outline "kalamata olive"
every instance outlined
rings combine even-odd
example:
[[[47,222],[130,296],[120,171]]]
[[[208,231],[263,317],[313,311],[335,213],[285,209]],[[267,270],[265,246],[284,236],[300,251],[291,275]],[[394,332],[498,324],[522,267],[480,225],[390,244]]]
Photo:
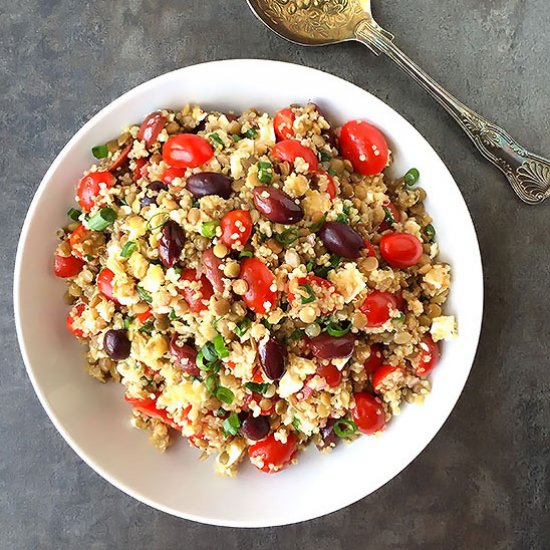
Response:
[[[254,417],[250,412],[246,417],[241,424],[240,430],[243,436],[251,440],[256,441],[263,439],[270,433],[270,424],[267,416],[262,416]]]
[[[198,125],[194,128],[190,130],[189,129],[189,133],[197,134],[198,133],[205,130],[206,128],[206,119],[200,121]]]
[[[173,220],[169,220],[163,227],[161,233],[158,246],[159,253],[159,257],[165,267],[168,268],[173,267],[178,260],[184,245],[184,233],[182,228]]]
[[[353,353],[354,348],[355,338],[353,334],[349,333],[343,336],[337,337],[332,336],[327,333],[323,333],[309,341],[309,346],[313,355],[318,358],[326,360],[348,357]]]
[[[131,345],[125,330],[120,329],[118,330],[110,330],[104,334],[103,348],[106,354],[112,359],[118,361],[125,359],[130,355]]]
[[[162,190],[168,190],[168,186],[164,182],[160,181],[155,181],[147,185],[144,197],[140,200],[140,204],[142,208],[156,203],[158,193]]]
[[[239,119],[239,115],[232,113],[224,113],[228,121],[231,122]]]
[[[224,174],[212,172],[201,172],[190,176],[187,180],[186,189],[190,191],[195,198],[199,198],[210,195],[217,195],[226,199],[230,197],[232,189],[232,179]]]
[[[207,279],[211,282],[212,286],[216,292],[220,293],[224,292],[223,273],[220,268],[223,263],[222,259],[218,258],[213,252],[213,248],[209,248],[203,252],[202,261],[203,271]]]
[[[190,375],[198,376],[201,373],[196,364],[197,351],[192,347],[179,341],[179,334],[174,334],[171,339],[170,344],[170,352],[174,361],[182,370],[184,372]]]
[[[267,378],[274,381],[279,380],[286,373],[288,354],[285,346],[273,337],[272,337],[266,342],[260,342],[258,349],[261,365]]]
[[[321,450],[329,447],[333,447],[336,442],[336,435],[334,432],[333,428],[335,421],[334,419],[328,419],[326,425],[320,429],[321,441],[317,444],[317,448]]]
[[[364,241],[358,233],[348,225],[341,222],[334,221],[325,223],[318,233],[319,236],[327,249],[334,254],[349,259],[354,259],[359,257],[361,251],[364,247]]]
[[[295,202],[289,195],[277,188],[266,186],[254,187],[254,202],[256,207],[265,218],[275,223],[288,224],[294,224],[302,220],[304,213],[303,208]]]

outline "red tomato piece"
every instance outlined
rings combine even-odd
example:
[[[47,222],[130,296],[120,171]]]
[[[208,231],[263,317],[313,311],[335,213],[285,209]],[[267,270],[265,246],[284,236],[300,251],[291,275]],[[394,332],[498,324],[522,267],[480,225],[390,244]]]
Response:
[[[295,132],[293,126],[296,117],[294,113],[291,108],[284,108],[277,112],[274,118],[274,128],[276,135],[279,140],[283,140],[292,138],[295,136]]]
[[[386,425],[384,408],[380,399],[367,392],[355,393],[355,407],[352,411],[353,419],[357,426],[360,432],[369,435],[375,434],[383,429]]]
[[[380,244],[380,251],[382,256],[391,267],[402,268],[407,268],[416,265],[423,253],[423,249],[422,244],[418,238],[411,234],[407,233],[397,232],[383,235]]]
[[[106,297],[112,301],[117,302],[113,295],[113,284],[114,274],[109,268],[105,268],[97,275],[97,283],[99,291]]]
[[[321,175],[326,177],[327,179],[326,193],[328,194],[331,200],[335,199],[337,194],[336,189],[336,185],[332,176],[326,172],[322,171],[317,171],[316,176],[317,176]]]
[[[127,161],[128,155],[134,145],[130,144],[124,148],[119,155],[117,159],[113,162],[109,168],[109,171],[112,172],[118,169],[119,168]]]
[[[109,171],[105,171],[101,172],[92,172],[82,178],[77,185],[76,191],[79,204],[85,211],[90,211],[95,204],[95,201],[102,187],[111,188],[114,184],[116,180],[114,176]]]
[[[83,260],[72,255],[67,257],[58,255],[56,255],[54,259],[54,274],[58,277],[63,278],[67,278],[76,276],[82,269],[85,263]]]
[[[266,438],[250,446],[248,450],[249,459],[254,466],[263,472],[272,473],[282,470],[292,461],[297,452],[298,441],[296,437],[293,433],[288,433],[286,444],[275,439],[274,434],[271,434]]]
[[[130,397],[125,395],[125,400],[136,410],[145,416],[160,420],[174,429],[181,431],[182,427],[177,424],[173,420],[164,409],[157,408],[155,399],[148,398],[142,399]]]
[[[80,224],[71,234],[69,238],[69,242],[73,255],[78,258],[83,259],[83,254],[80,247],[80,243],[89,235],[90,231],[85,228],[83,224]]]
[[[66,319],[66,325],[69,331],[76,336],[81,338],[85,336],[82,330],[74,327],[75,320],[82,315],[86,307],[84,303],[79,303],[72,308],[68,315]]]
[[[147,321],[152,315],[152,311],[150,307],[148,307],[144,312],[136,314],[136,318],[138,319],[141,324],[145,324]]]
[[[143,158],[135,159],[136,167],[133,172],[133,179],[135,183],[142,178],[146,178],[148,174],[148,170],[149,166],[147,160]]]
[[[192,283],[200,283],[196,286],[189,285],[180,290],[181,293],[188,304],[192,312],[197,313],[202,311],[208,308],[208,304],[203,303],[209,301],[213,294],[212,284],[210,282],[204,275],[197,279],[197,273],[195,269],[187,268],[182,270],[180,279]]]
[[[295,291],[302,285],[309,285],[314,293],[317,295],[321,294],[323,298],[335,292],[336,290],[334,286],[327,280],[310,273],[308,276],[297,279],[295,285]],[[289,287],[287,294],[289,303],[293,306],[297,300],[296,294]],[[323,309],[323,312],[327,313],[332,310]],[[324,303],[324,299],[318,301]],[[315,288],[320,286],[320,289]]]
[[[380,173],[387,166],[389,154],[388,146],[384,135],[375,127],[364,121],[353,120],[348,122],[342,127],[340,137],[340,148],[342,155],[352,163],[356,171],[363,175],[371,176]]]
[[[293,166],[297,158],[301,158],[309,165],[309,172],[315,172],[318,168],[318,160],[314,152],[309,148],[301,144],[300,140],[286,139],[279,142],[273,147],[272,152],[273,157],[279,161],[286,162]]]
[[[248,289],[242,298],[248,308],[256,313],[263,314],[273,310],[276,306],[277,298],[277,291],[271,289],[275,282],[275,277],[263,262],[257,258],[246,258],[242,261],[239,277],[247,283]]]
[[[251,235],[253,227],[253,224],[251,216],[249,212],[244,210],[233,210],[224,215],[220,222],[222,233],[221,239],[224,244],[230,248],[233,249],[239,246],[244,246],[248,241]]]
[[[341,371],[336,368],[336,366],[331,363],[327,365],[322,365],[318,367],[317,372],[321,377],[325,378],[326,382],[329,387],[337,387],[340,383],[342,379],[342,375]]]
[[[174,179],[179,178],[183,178],[186,172],[186,168],[182,168],[166,167],[163,172],[162,177],[161,176],[162,181],[168,185],[172,184]]]
[[[426,335],[423,341],[420,345],[421,350],[419,363],[415,370],[415,374],[419,376],[428,376],[440,360],[440,353],[438,344],[434,342],[430,335]]]
[[[382,206],[388,209],[392,217],[395,222],[401,222],[401,213],[393,203],[389,201]],[[379,226],[379,231],[382,232],[391,229],[391,225],[385,218]]]
[[[210,160],[214,155],[214,151],[211,145],[205,138],[192,134],[185,133],[176,135],[170,137],[165,143],[162,150],[163,159],[165,163],[172,167],[179,168],[191,168],[200,166]]]
[[[376,393],[384,393],[384,384],[390,384],[393,378],[396,381],[404,376],[405,372],[403,368],[398,366],[386,365],[382,365],[373,373],[372,380],[372,386]]]
[[[140,127],[137,137],[140,141],[145,141],[146,146],[149,147],[154,144],[163,128],[167,119],[165,115],[158,111],[153,113],[152,113],[146,117]]]
[[[382,352],[382,346],[378,344],[372,344],[370,347],[370,353],[369,357],[365,362],[363,366],[367,374],[371,374],[375,372],[383,363],[384,358]]]
[[[359,309],[363,313],[367,316],[367,328],[376,328],[381,326],[390,319],[392,309],[397,309],[397,301],[394,295],[388,292],[372,291],[367,296]]]
[[[376,250],[374,246],[367,240],[364,240],[364,247],[367,252],[366,256],[369,257],[376,257]]]

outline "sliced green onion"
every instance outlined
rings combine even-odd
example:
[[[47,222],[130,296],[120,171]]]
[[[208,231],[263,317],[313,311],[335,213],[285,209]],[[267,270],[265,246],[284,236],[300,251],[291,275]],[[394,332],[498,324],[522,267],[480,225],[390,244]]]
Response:
[[[314,269],[314,273],[319,277],[326,279],[329,272],[333,270],[340,264],[341,258],[337,255],[331,255],[328,266],[320,266]]]
[[[154,329],[154,322],[152,321],[148,321],[148,322],[141,326],[138,330],[140,333],[144,333],[151,334]]]
[[[406,315],[402,312],[400,312],[399,316],[394,318],[393,321],[400,323],[402,323],[405,321],[406,317]]]
[[[300,421],[296,416],[293,420],[292,424],[295,429],[296,430],[300,430],[300,428],[301,424]]]
[[[146,225],[146,229],[150,231],[157,229],[165,225],[165,224],[169,219],[169,214],[166,212],[159,212],[150,217]]]
[[[223,141],[217,133],[213,133],[208,136],[210,140],[216,144],[216,145],[222,149],[223,149],[224,145],[225,145]]]
[[[106,158],[108,156],[109,152],[107,145],[99,145],[92,148],[92,153],[95,158],[98,159]]]
[[[308,273],[313,271],[314,267],[315,267],[315,263],[312,261],[308,261],[306,265],[306,268]]]
[[[87,221],[89,228],[96,231],[104,231],[108,227],[113,224],[117,217],[116,212],[110,208],[106,207],[101,209]]]
[[[214,395],[216,391],[218,382],[218,379],[216,375],[212,374],[208,375],[204,382],[206,388],[209,392],[210,393]]]
[[[246,131],[245,136],[250,139],[254,139],[257,137],[258,133],[256,129],[252,128],[251,128]]]
[[[258,393],[263,395],[268,389],[270,385],[271,384],[265,383],[246,382],[248,383],[245,383],[245,387],[253,392]]]
[[[243,138],[237,134],[231,134],[231,138],[236,142],[240,141]]]
[[[311,285],[307,284],[301,284],[303,285],[298,285],[302,288],[307,292],[307,296],[300,296],[302,304],[306,304],[314,302],[316,299],[315,293],[313,291]]]
[[[229,356],[229,352],[222,336],[221,335],[217,335],[214,339],[213,341],[214,347],[218,357],[221,359],[225,358]]]
[[[435,239],[436,234],[436,230],[432,224],[428,224],[425,228],[425,232],[427,237],[428,237],[430,243],[433,243]]]
[[[178,315],[177,317],[175,310],[172,307],[169,313],[169,319],[170,321],[174,321],[174,320],[178,319]]]
[[[140,299],[148,303],[152,303],[153,299],[151,294],[140,286],[141,285],[136,285],[136,290]]]
[[[201,353],[202,351],[203,355],[207,362],[211,362],[215,361],[218,357],[216,350],[213,343],[212,342],[208,342],[201,348]]]
[[[221,407],[214,412],[214,415],[217,417],[222,417],[226,415],[228,411],[227,411]]]
[[[312,224],[311,224],[309,228],[311,232],[315,233],[319,231],[324,225],[326,220],[326,215],[327,214],[323,215],[321,219],[316,222]]]
[[[130,327],[135,318],[134,316],[128,316],[124,318],[123,325],[126,330],[128,330]]]
[[[281,233],[274,235],[277,241],[284,245],[289,245],[295,242],[299,237],[299,231],[295,228],[288,228]]]
[[[198,199],[193,199],[192,204],[192,208],[199,208],[200,210],[200,200]]]
[[[89,262],[93,261],[94,259],[93,255],[87,254],[85,255],[85,259]]]
[[[212,328],[216,329],[219,321],[225,317],[223,316],[219,316],[221,317],[214,318],[211,322],[211,324]]]
[[[290,341],[298,340],[302,338],[304,336],[305,332],[303,329],[296,329],[286,338]]]
[[[258,161],[257,165],[258,169],[258,179],[263,183],[270,183],[272,180],[273,172],[271,163],[263,161]]]
[[[321,163],[322,162],[327,162],[331,160],[332,158],[332,156],[327,152],[323,150],[322,150],[318,152],[318,157]]]
[[[74,208],[70,208],[67,213],[68,216],[74,221],[79,221],[79,218],[82,213],[81,211]]]
[[[209,238],[215,237],[216,233],[216,228],[221,224],[217,221],[210,221],[202,223],[202,224],[200,232],[201,231],[202,236]]]
[[[241,253],[240,251],[239,257],[240,259],[244,258],[253,257],[253,253],[250,251],[242,251]]]
[[[251,324],[251,320],[248,318],[246,318],[241,321],[238,322],[236,326],[234,331],[236,335],[241,339],[248,330]]]
[[[349,224],[350,222],[349,216],[349,212],[350,210],[348,206],[344,206],[343,208],[343,212],[338,215],[337,217],[337,221],[342,223]]]
[[[126,242],[121,251],[121,257],[126,258],[130,257],[137,249],[138,247],[136,243],[132,241],[127,241],[129,242]]]
[[[333,430],[336,435],[341,438],[349,437],[356,433],[357,429],[357,425],[353,421],[344,419],[339,419],[333,426]]]
[[[230,416],[225,419],[222,425],[224,432],[233,436],[237,435],[238,431],[240,427],[240,420],[237,414],[234,411]]]
[[[220,401],[227,404],[231,404],[232,403],[234,399],[234,395],[232,391],[225,387],[222,386],[218,387],[215,393],[216,398]]]
[[[391,211],[388,207],[384,207],[385,217],[385,221],[390,225],[392,225],[396,223],[396,220],[395,220]]]
[[[415,168],[411,168],[405,175],[404,177],[404,181],[407,186],[411,187],[415,185],[418,181],[420,176],[419,170]]]
[[[336,170],[332,169],[328,169],[327,172],[330,175],[334,177],[338,175],[337,174]]]
[[[343,336],[349,332],[351,328],[351,323],[347,322],[347,326],[343,326],[335,322],[330,322],[326,330],[329,335],[335,337],[339,337]]]
[[[173,269],[176,274],[181,275],[182,271],[182,268],[179,266],[174,266]]]

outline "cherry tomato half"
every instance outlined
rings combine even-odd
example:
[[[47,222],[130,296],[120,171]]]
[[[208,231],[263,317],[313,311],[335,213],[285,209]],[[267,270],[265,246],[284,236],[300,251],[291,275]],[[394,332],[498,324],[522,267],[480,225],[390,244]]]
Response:
[[[77,185],[76,191],[79,204],[85,211],[90,211],[93,207],[102,187],[111,188],[114,184],[116,180],[114,176],[109,171],[104,171],[102,172],[92,172],[82,178]]]
[[[247,283],[248,289],[242,298],[248,308],[256,313],[263,314],[273,310],[276,306],[277,298],[277,291],[272,290],[272,287],[275,283],[275,277],[263,262],[257,258],[246,258],[242,261],[239,277]]]
[[[140,141],[145,141],[146,146],[149,147],[157,140],[158,136],[162,130],[167,119],[165,115],[158,111],[153,113],[152,113],[146,117],[140,127],[137,137]]]
[[[293,126],[296,117],[294,113],[291,108],[284,108],[277,112],[274,118],[274,128],[276,136],[280,140],[290,139],[295,136],[295,132]]]
[[[164,409],[157,408],[155,399],[148,398],[142,399],[130,397],[125,395],[125,400],[136,410],[145,416],[160,420],[174,429],[181,431],[182,427],[177,424],[173,420]]]
[[[384,136],[377,128],[363,121],[352,120],[348,122],[342,127],[340,137],[340,148],[342,155],[352,163],[356,171],[363,175],[369,176],[378,174],[387,166],[389,154],[388,146]]]
[[[408,233],[395,232],[383,235],[380,242],[380,251],[382,256],[391,267],[402,268],[407,268],[416,265],[423,253],[422,244],[417,237]]]
[[[387,208],[391,216],[395,222],[401,222],[401,214],[397,208],[393,203],[388,201],[384,204],[384,208]],[[384,219],[379,227],[379,231],[382,232],[391,229],[391,225],[387,219]],[[387,213],[386,216],[387,218]]]
[[[244,246],[248,241],[252,232],[253,224],[251,216],[249,212],[244,210],[232,210],[221,218],[220,225],[222,232],[221,241],[228,247],[233,249],[239,246]]]
[[[161,179],[164,183],[168,185],[172,184],[174,179],[184,177],[186,170],[185,168],[166,167],[163,171]]]
[[[90,230],[86,229],[82,223],[70,234],[69,241],[73,255],[83,260],[84,256],[80,244],[84,240],[87,238],[90,233]]]
[[[298,441],[295,435],[291,433],[288,434],[286,444],[275,439],[273,432],[266,438],[250,446],[248,450],[249,459],[254,466],[263,472],[272,473],[282,470],[292,461],[297,452],[297,445]]]
[[[314,294],[318,298],[317,302],[321,305],[321,309],[324,314],[333,311],[333,308],[327,310],[325,303],[327,298],[336,291],[335,287],[327,280],[310,273],[307,277],[302,277],[294,280],[292,286],[294,290],[288,289],[288,301],[292,307],[297,301],[296,292],[300,286],[309,285]],[[300,298],[301,294],[297,297]]]
[[[415,374],[419,376],[426,376],[430,374],[439,361],[440,355],[439,346],[435,343],[430,335],[426,335],[423,341],[420,345],[421,350],[419,363],[415,370]]]
[[[129,144],[121,151],[117,159],[110,165],[109,170],[111,172],[113,172],[122,166],[127,160],[129,153],[134,145],[130,144]]]
[[[272,153],[273,157],[279,161],[286,162],[293,166],[297,158],[301,158],[309,165],[309,172],[315,172],[318,168],[318,160],[314,152],[309,148],[301,144],[300,141],[292,139],[286,139],[273,146]]]
[[[375,247],[367,240],[364,240],[364,248],[366,251],[366,256],[369,257],[375,257],[377,256]]]
[[[392,309],[397,309],[397,301],[394,295],[388,292],[372,291],[367,296],[359,309],[363,313],[367,316],[367,328],[376,328],[381,326],[390,319]]]
[[[97,285],[99,290],[104,296],[113,301],[117,302],[113,295],[113,284],[114,274],[109,268],[105,268],[97,275]]]
[[[132,177],[133,175],[133,181],[136,182],[142,178],[146,178],[148,175],[149,165],[146,159],[141,158],[139,159],[135,159],[136,167],[133,172]]]
[[[404,376],[405,372],[403,368],[398,366],[386,365],[382,365],[373,373],[372,380],[372,386],[376,393],[384,393],[384,385],[387,384],[393,380],[397,381]],[[391,384],[392,386],[395,384]]]
[[[186,286],[182,289],[180,291],[192,312],[197,313],[202,311],[208,308],[208,305],[204,303],[209,301],[213,294],[212,284],[210,282],[204,275],[197,279],[197,273],[195,269],[187,268],[182,270],[180,279],[186,281],[193,283],[199,283],[198,285]]]
[[[144,312],[135,314],[137,319],[138,319],[141,324],[145,324],[148,319],[152,316],[152,311],[150,307],[148,307]]]
[[[66,321],[66,325],[69,331],[76,336],[81,338],[85,336],[82,330],[74,327],[75,320],[82,315],[86,308],[85,303],[79,303],[73,307],[67,316]]]
[[[82,269],[85,263],[83,260],[72,255],[67,257],[58,255],[56,255],[54,259],[54,274],[58,277],[63,278],[67,278],[76,276]]]
[[[200,166],[208,161],[215,155],[212,147],[208,141],[202,137],[192,134],[183,133],[170,137],[165,143],[162,150],[163,159],[165,163],[174,168],[191,168]]]
[[[342,379],[342,374],[340,370],[338,370],[336,366],[331,363],[327,365],[322,365],[318,367],[317,372],[321,377],[325,378],[326,383],[330,387],[337,387],[340,383]]]
[[[352,411],[353,419],[360,431],[365,434],[370,435],[374,434],[382,430],[386,425],[384,408],[380,399],[367,392],[355,393],[355,407]]]
[[[337,194],[336,189],[336,185],[332,176],[326,172],[322,171],[317,171],[314,178],[318,180],[318,176],[323,176],[327,179],[326,192],[329,196],[331,200],[335,199]]]
[[[369,357],[365,362],[363,366],[367,374],[371,374],[375,372],[383,363],[384,358],[382,352],[382,346],[379,344],[372,344],[370,347],[370,353]]]

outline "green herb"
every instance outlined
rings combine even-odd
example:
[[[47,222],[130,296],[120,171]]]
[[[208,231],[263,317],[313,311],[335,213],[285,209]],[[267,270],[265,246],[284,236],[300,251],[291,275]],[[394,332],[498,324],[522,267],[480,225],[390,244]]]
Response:
[[[342,223],[349,224],[350,222],[349,215],[350,209],[347,205],[343,207],[343,212],[339,214],[338,215],[336,219],[337,221]]]
[[[284,245],[289,245],[295,242],[299,237],[299,231],[295,228],[288,228],[281,233],[274,235],[277,241]]]
[[[295,429],[299,431],[300,429],[301,424],[299,419],[296,416],[293,420],[292,424]]]
[[[211,324],[212,328],[216,329],[219,321],[224,318],[224,316],[220,316],[216,318],[214,318],[211,322]]]
[[[74,221],[79,221],[79,218],[82,213],[82,212],[74,208],[70,208],[67,213],[68,216]]]
[[[430,224],[425,227],[425,233],[428,238],[430,243],[433,243],[435,239],[436,234],[436,230],[432,224]]]
[[[305,332],[303,329],[295,329],[287,338],[288,341],[293,341],[301,339],[304,336]]]
[[[314,267],[315,267],[315,263],[312,261],[308,261],[306,265],[306,268],[308,273],[313,271]]]
[[[241,253],[240,251],[239,257],[240,259],[244,258],[253,257],[253,253],[250,251],[242,251]]]
[[[194,381],[202,382],[202,378],[200,376],[192,375],[191,374],[190,379]]]
[[[323,150],[322,150],[318,152],[318,157],[321,163],[322,162],[327,162],[331,160],[332,158],[332,156],[327,152]]]
[[[328,168],[327,173],[330,175],[334,177],[337,176],[337,172],[333,169],[329,169]]]
[[[268,330],[269,329],[272,327],[272,324],[265,318],[261,320],[261,324],[265,326]]]
[[[269,387],[269,383],[263,383],[247,382],[246,384],[245,382],[245,387],[253,392],[258,393],[263,395],[267,391]]]
[[[151,294],[140,286],[141,285],[137,285],[136,288],[138,295],[140,299],[148,303],[152,303],[153,299]]]
[[[218,387],[215,393],[216,398],[220,401],[227,404],[231,404],[232,403],[234,399],[234,395],[232,391],[225,387],[222,386]]]
[[[130,257],[137,249],[138,247],[136,243],[132,241],[127,241],[129,242],[126,242],[121,251],[121,257],[126,258]]]
[[[203,236],[209,238],[215,237],[216,233],[216,228],[221,224],[217,221],[210,221],[202,223],[201,230],[202,237]]]
[[[257,165],[258,169],[258,179],[263,183],[270,183],[272,180],[273,172],[271,163],[263,161],[258,161]]]
[[[228,411],[227,411],[223,408],[221,407],[214,412],[214,415],[217,417],[222,417],[226,415]]]
[[[122,205],[128,206],[128,204],[125,198],[120,198],[119,200]]]
[[[106,207],[101,209],[94,215],[88,219],[88,225],[90,229],[97,231],[104,231],[108,227],[113,224],[117,217],[116,212],[110,208]]]
[[[206,388],[213,396],[215,393],[217,388],[218,382],[218,378],[216,375],[212,374],[208,375],[204,382]]]
[[[217,360],[218,356],[216,349],[214,346],[213,342],[207,342],[201,349],[203,355],[207,362],[212,362]]]
[[[392,212],[388,207],[384,207],[385,216],[385,220],[390,226],[396,223],[396,221],[393,216]]]
[[[415,185],[417,183],[420,176],[419,170],[415,168],[411,168],[405,175],[404,177],[404,181],[407,186],[411,187]]]
[[[333,425],[333,430],[338,437],[343,438],[349,437],[357,432],[357,425],[353,421],[344,419],[340,419]]]
[[[109,152],[107,145],[99,145],[92,148],[92,153],[95,158],[98,159],[106,158],[108,156]]]
[[[316,222],[312,224],[311,224],[309,228],[311,232],[315,233],[319,231],[324,225],[326,220],[326,215],[327,214],[323,215],[321,219]]]
[[[326,329],[327,333],[331,336],[335,337],[339,337],[343,336],[349,332],[351,328],[351,323],[348,322],[347,325],[343,326],[341,324],[334,322],[330,322]]]
[[[300,296],[301,302],[301,304],[306,304],[314,302],[316,299],[315,295],[310,284],[302,284],[301,283],[300,288],[302,288],[307,292],[307,296]]]
[[[182,271],[182,268],[179,266],[175,266],[172,268],[176,274],[181,275]]]
[[[94,259],[93,255],[87,254],[85,255],[85,259],[89,262],[93,261]]]
[[[241,339],[248,330],[251,324],[251,320],[248,318],[246,318],[241,321],[238,322],[236,326],[234,331],[236,335]]]
[[[127,330],[131,327],[130,326],[135,319],[135,317],[133,316],[128,316],[124,318],[123,325],[126,330]]]
[[[224,142],[223,141],[217,133],[213,133],[208,136],[210,140],[216,144],[216,146],[220,147],[222,150],[224,146]]]
[[[222,426],[225,433],[233,436],[237,435],[238,431],[240,427],[240,420],[237,414],[234,411],[229,417],[225,419]]]
[[[237,134],[232,134],[231,137],[235,142],[237,142],[241,140],[243,138]]]
[[[151,334],[154,329],[154,323],[153,321],[149,321],[142,326],[137,330],[141,333]]]
[[[165,225],[165,224],[169,219],[169,214],[166,212],[158,212],[151,217],[148,221],[146,225],[146,229],[150,231],[160,228]]]
[[[338,266],[341,260],[340,256],[335,255],[331,255],[328,266],[320,266],[315,269],[314,272],[316,276],[326,279],[329,272],[334,269]]]
[[[229,352],[227,348],[223,338],[221,335],[217,335],[214,339],[213,342],[215,350],[217,354],[217,357],[221,359],[225,358],[229,356]]]
[[[172,321],[176,320],[178,317],[175,312],[174,308],[171,308],[169,315],[169,320]]]
[[[252,128],[250,128],[245,132],[245,136],[250,139],[254,139],[257,137],[258,133],[256,129]]]
[[[400,312],[399,316],[394,318],[393,321],[400,323],[402,323],[405,321],[406,317],[404,313],[402,312]]]
[[[192,204],[192,208],[200,208],[200,200],[198,199],[193,199]]]

